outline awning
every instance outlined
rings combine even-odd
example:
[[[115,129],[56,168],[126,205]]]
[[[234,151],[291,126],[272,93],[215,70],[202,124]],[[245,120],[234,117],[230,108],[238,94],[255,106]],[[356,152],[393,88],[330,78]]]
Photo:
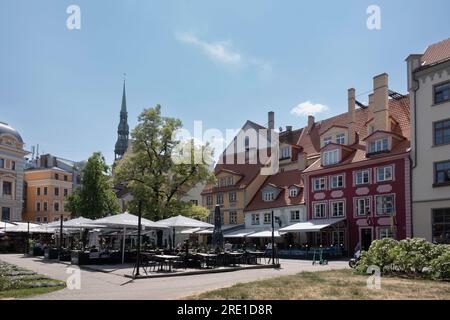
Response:
[[[193,234],[198,232],[202,230],[202,228],[192,228],[188,229],[185,229],[180,232],[182,234]]]
[[[259,231],[251,234],[246,237],[250,238],[271,238],[272,236],[272,231],[270,230],[262,230],[264,231]],[[279,230],[275,230],[274,233],[274,237],[279,238],[277,237],[281,237],[281,236],[278,231]]]
[[[297,223],[280,229],[278,230],[283,233],[290,232],[318,232],[323,229],[335,224],[341,222],[345,220],[345,218],[341,218],[337,219],[316,219],[310,220],[306,222]]]
[[[224,234],[224,238],[242,238],[246,237],[251,234],[255,232],[257,230],[245,229],[242,229],[234,231]]]
[[[171,228],[190,228],[188,229],[197,228],[214,228],[214,225],[201,221],[187,217],[179,215],[178,216],[172,217],[162,220],[158,221],[157,223],[161,225],[164,225]]]

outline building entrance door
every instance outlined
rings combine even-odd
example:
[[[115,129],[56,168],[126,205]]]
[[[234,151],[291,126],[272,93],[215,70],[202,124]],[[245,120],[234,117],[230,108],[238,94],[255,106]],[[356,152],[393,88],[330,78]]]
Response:
[[[360,236],[361,242],[361,250],[367,251],[369,249],[372,242],[372,229],[370,228],[364,228],[360,230],[361,234]]]

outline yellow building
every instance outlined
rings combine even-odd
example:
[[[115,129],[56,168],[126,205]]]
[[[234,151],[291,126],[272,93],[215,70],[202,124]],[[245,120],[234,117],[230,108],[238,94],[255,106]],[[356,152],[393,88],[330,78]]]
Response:
[[[58,168],[49,168],[29,169],[24,172],[24,178],[26,185],[26,211],[24,217],[24,221],[32,221],[45,223],[59,220],[62,214],[64,220],[70,219],[71,213],[65,210],[65,205],[66,199],[72,192],[72,173]]]

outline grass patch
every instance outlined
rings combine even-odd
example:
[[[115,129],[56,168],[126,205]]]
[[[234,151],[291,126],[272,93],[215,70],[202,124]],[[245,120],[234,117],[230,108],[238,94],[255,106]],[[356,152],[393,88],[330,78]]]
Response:
[[[450,299],[450,283],[446,282],[418,279],[407,279],[385,276],[381,278],[381,290],[369,290],[366,285],[367,276],[355,274],[352,270],[333,270],[335,271],[307,272],[298,274],[242,284],[237,284],[231,287],[203,293],[187,298],[199,300],[205,299],[234,300],[346,300],[367,300],[378,299],[382,300],[397,299],[401,300],[420,299],[432,300],[445,299]]]
[[[65,287],[65,283],[61,281],[52,279],[28,270],[6,263],[0,261],[0,299],[18,298],[47,293],[59,290]]]

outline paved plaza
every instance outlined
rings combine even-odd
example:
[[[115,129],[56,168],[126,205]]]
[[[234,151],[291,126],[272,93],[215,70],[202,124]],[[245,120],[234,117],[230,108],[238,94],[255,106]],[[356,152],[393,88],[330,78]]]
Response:
[[[239,283],[254,281],[307,271],[319,271],[348,268],[348,263],[344,261],[334,261],[325,266],[313,266],[310,261],[280,259],[281,269],[269,269],[245,270],[232,272],[175,277],[132,280],[123,276],[131,273],[132,269],[131,265],[117,266],[107,268],[102,272],[85,268],[81,268],[81,288],[71,290],[67,288],[59,291],[34,297],[31,299],[39,299],[52,300],[56,299],[73,300],[116,299],[130,299],[134,300],[151,299],[181,299],[187,296],[207,291],[230,286]],[[35,257],[25,257],[21,254],[0,255],[0,260],[25,268],[58,280],[66,281],[71,275],[70,268],[74,268],[69,264],[54,262]]]

